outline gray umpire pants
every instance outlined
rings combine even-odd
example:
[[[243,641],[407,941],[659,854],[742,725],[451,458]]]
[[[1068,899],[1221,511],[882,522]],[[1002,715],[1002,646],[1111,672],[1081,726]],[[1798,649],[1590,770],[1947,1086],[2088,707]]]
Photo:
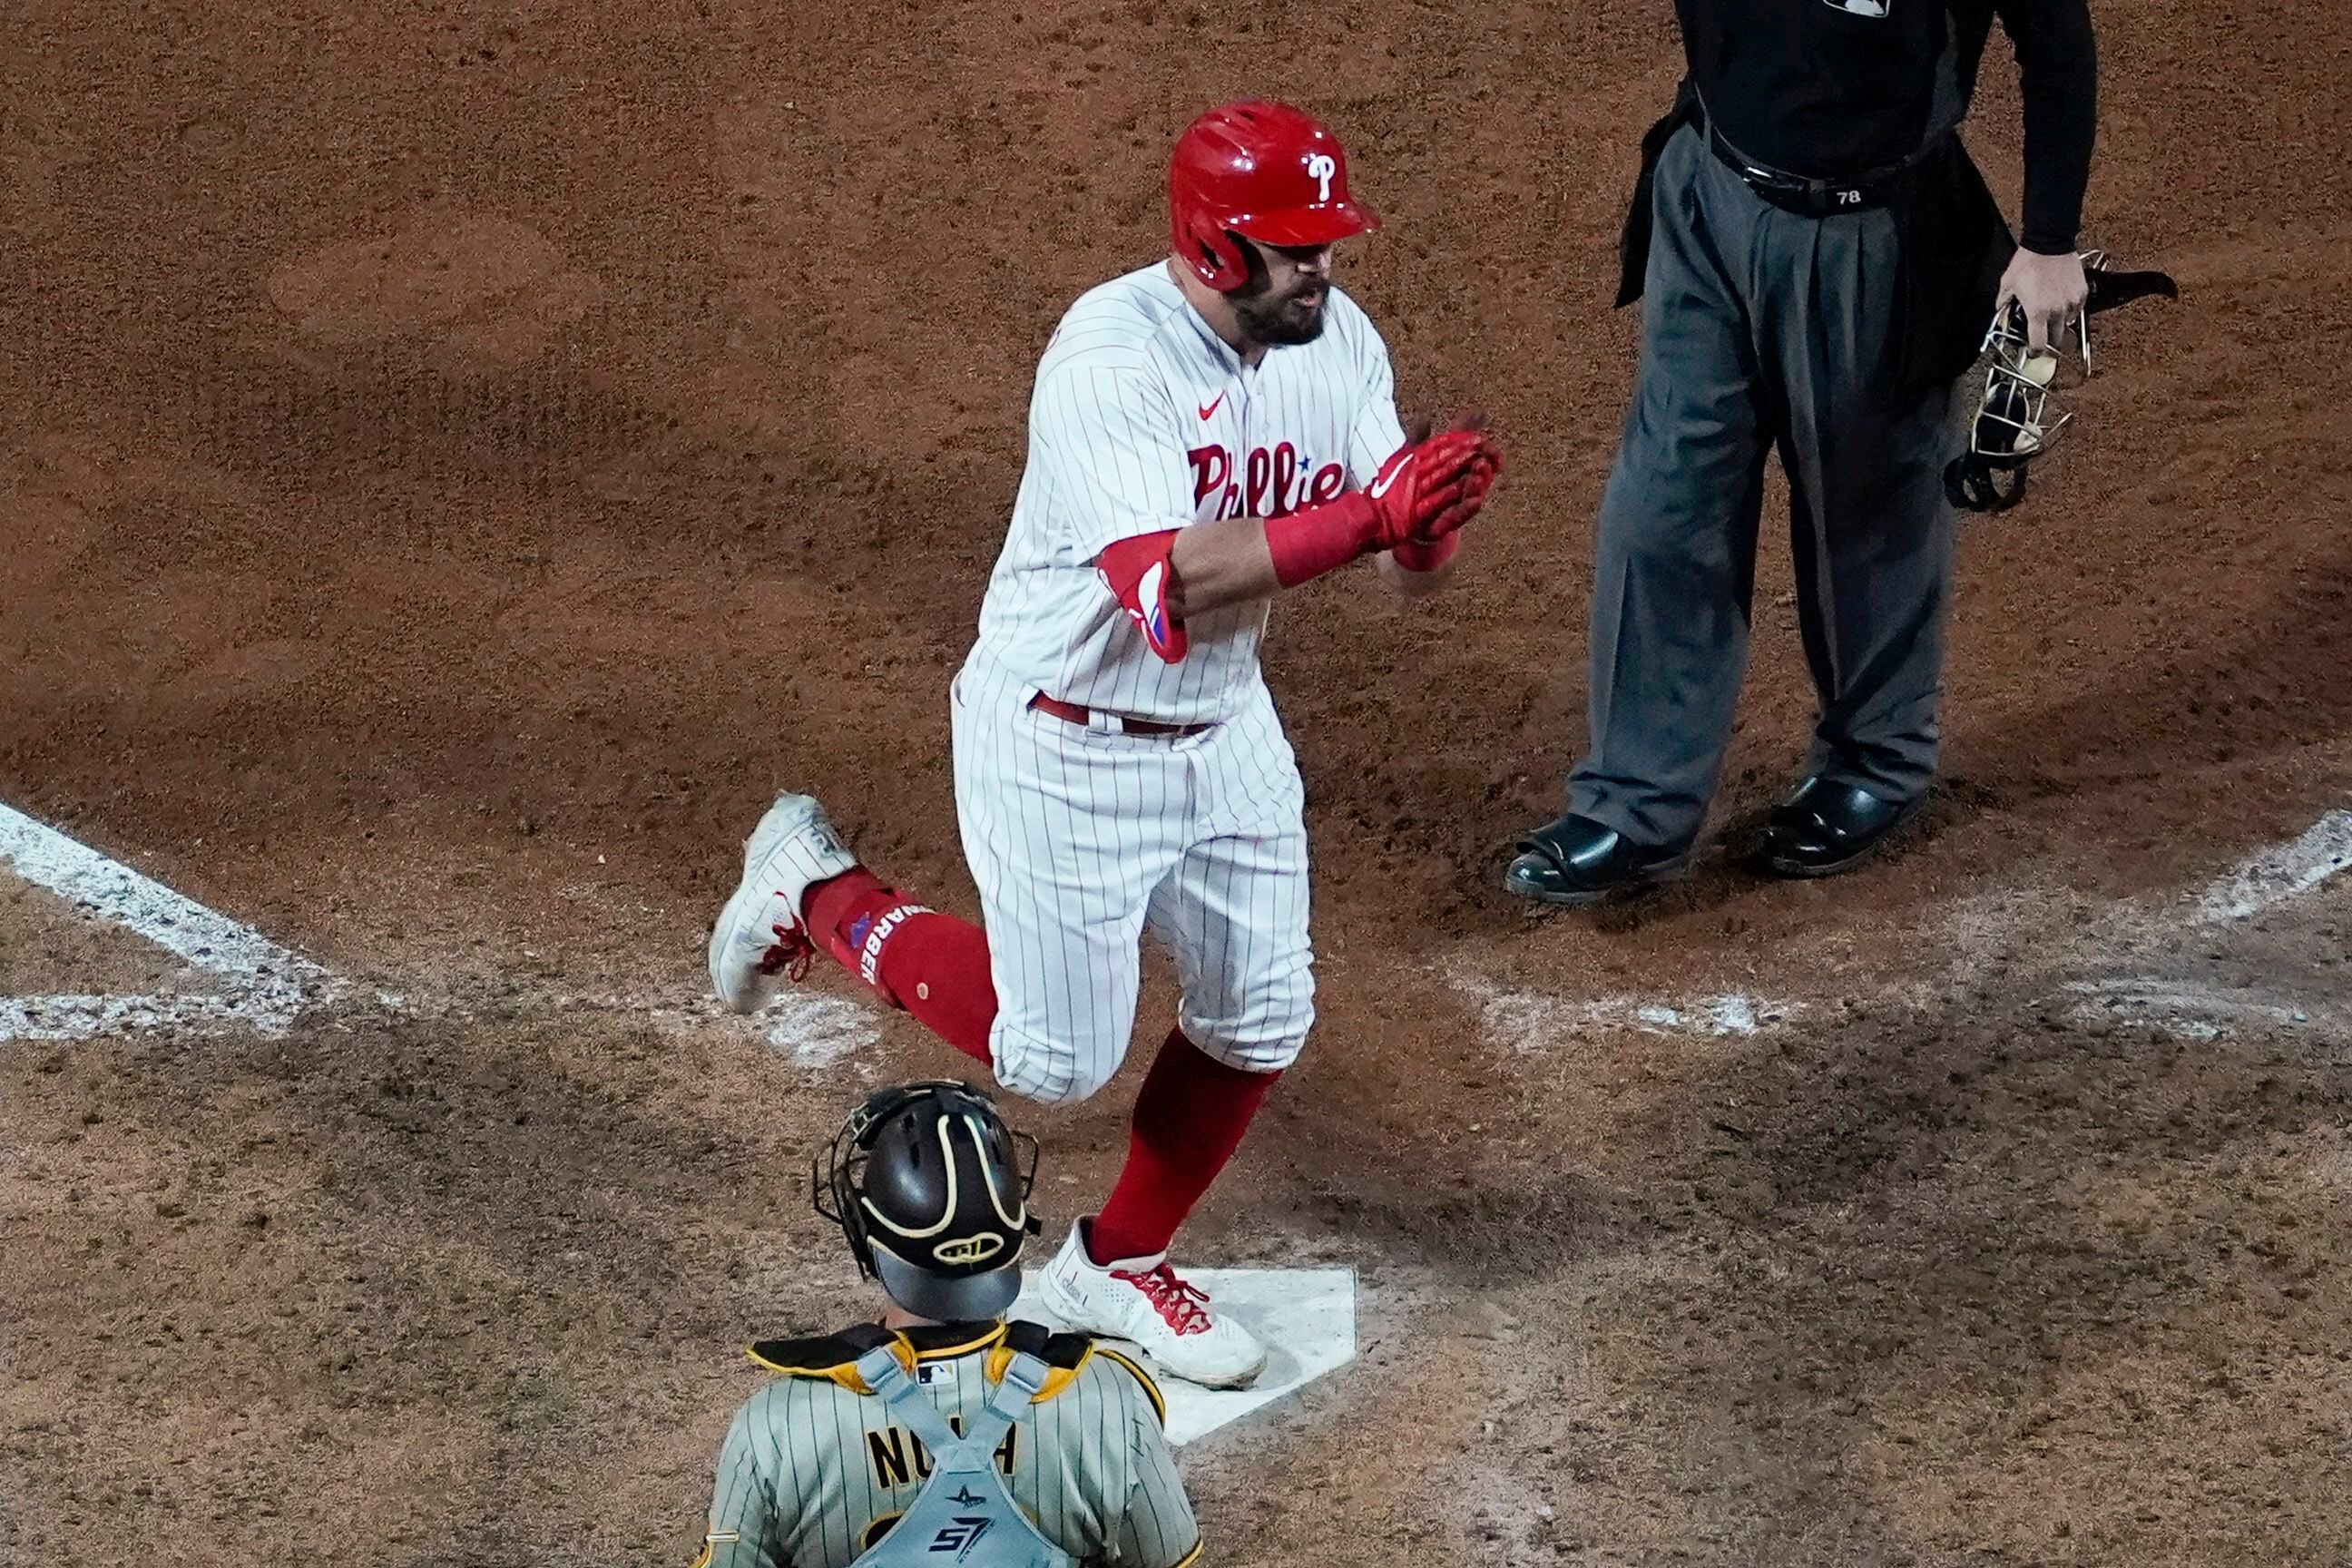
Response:
[[[1792,547],[1802,641],[1821,704],[1808,770],[1898,803],[1924,792],[1933,775],[1956,520],[1940,481],[1952,438],[1950,386],[1898,400],[1885,391],[1897,297],[1898,246],[1894,216],[1882,208],[1818,219],[1770,206],[1708,151],[1697,128],[1682,129],[1658,160],[1638,381],[1601,508],[1590,640],[1590,752],[1569,779],[1569,808],[1644,845],[1683,845],[1699,833],[1728,742],[1748,641],[1765,464],[1776,446],[1790,484]]]

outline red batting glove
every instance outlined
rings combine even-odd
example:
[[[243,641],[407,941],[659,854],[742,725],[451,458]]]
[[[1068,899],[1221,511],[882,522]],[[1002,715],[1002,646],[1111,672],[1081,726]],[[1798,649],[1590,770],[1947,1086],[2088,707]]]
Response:
[[[1383,463],[1363,492],[1373,514],[1369,543],[1375,549],[1390,550],[1408,542],[1432,542],[1442,534],[1433,526],[1454,512],[1464,497],[1465,484],[1486,445],[1483,436],[1472,431],[1451,430],[1401,448]]]
[[[1277,583],[1287,589],[1364,554],[1405,550],[1403,563],[1416,570],[1433,570],[1451,552],[1450,537],[1476,511],[1499,468],[1499,455],[1480,430],[1484,416],[1471,416],[1439,436],[1407,442],[1383,463],[1365,489],[1265,521],[1267,546]]]
[[[1431,518],[1410,542],[1432,542],[1450,537],[1477,514],[1501,469],[1501,456],[1490,444],[1482,441],[1482,448],[1468,465],[1457,487],[1451,490],[1454,500]]]
[[[1459,542],[1454,536],[1480,510],[1501,468],[1501,452],[1484,436],[1485,416],[1475,412],[1459,417],[1448,431],[1396,455],[1418,454],[1412,466],[1419,469],[1410,505],[1410,519],[1405,536],[1389,546],[1399,564],[1411,571],[1434,571],[1451,557]]]

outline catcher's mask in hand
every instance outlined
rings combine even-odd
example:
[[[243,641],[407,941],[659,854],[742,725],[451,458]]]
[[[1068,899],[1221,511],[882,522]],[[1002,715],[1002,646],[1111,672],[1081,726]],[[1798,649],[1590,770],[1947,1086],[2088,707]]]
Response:
[[[2014,506],[2025,492],[2027,463],[2046,451],[2074,416],[2061,406],[2058,395],[2087,379],[2092,363],[2090,316],[2150,294],[2177,299],[2177,287],[2170,277],[2159,271],[2118,271],[2108,268],[2104,253],[2093,251],[2083,257],[2089,290],[2083,311],[2072,323],[2077,354],[2067,357],[2058,348],[2031,349],[2021,310],[2012,300],[1998,310],[1985,338],[1986,368],[1968,451],[1948,465],[1944,475],[1948,493],[1955,506],[1979,511],[2000,511]]]

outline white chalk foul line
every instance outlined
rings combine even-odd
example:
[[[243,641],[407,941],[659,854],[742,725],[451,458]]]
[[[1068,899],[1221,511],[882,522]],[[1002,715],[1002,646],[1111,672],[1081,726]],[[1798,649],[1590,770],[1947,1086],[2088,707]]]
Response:
[[[328,972],[236,921],[193,900],[31,817],[0,803],[0,858],[25,879],[123,926],[210,973],[256,984],[326,980]]]
[[[2128,1026],[2158,1027],[2183,1037],[2213,1040],[2236,1026],[2295,1026],[2311,1022],[2309,1008],[2263,999],[2261,995],[2231,994],[2189,982],[2147,976],[2069,982],[2063,990],[2084,999],[2083,1011],[2100,1011]]]
[[[109,996],[73,994],[0,999],[0,1038],[77,1039],[121,1030],[178,1025],[215,1027],[240,1025],[269,1033],[282,1032],[305,1005],[338,993],[341,984],[324,968],[28,816],[0,803],[0,862],[26,880],[126,929],[228,983],[220,996]]]
[[[2301,895],[2352,866],[2352,811],[2331,811],[2298,838],[2252,857],[2208,889],[2200,901],[2200,918],[2209,923],[2246,919],[2272,906]]]
[[[309,999],[305,993],[291,988],[275,989],[239,996],[52,994],[0,999],[0,1040],[73,1040],[169,1026],[216,1029],[240,1026],[276,1035],[289,1026]]]
[[[1510,988],[1466,968],[1454,968],[1449,977],[1454,987],[1477,1005],[1486,1035],[1524,1052],[1554,1048],[1580,1032],[1630,1028],[1643,1033],[1719,1037],[1753,1036],[1786,1021],[1804,1010],[1801,1004],[1763,999],[1738,993],[1675,997],[1611,995],[1584,999]]]
[[[814,1068],[829,1067],[877,1047],[881,1037],[875,1006],[817,992],[787,989],[755,1015],[744,1016],[730,1013],[709,994],[656,999],[612,994],[561,994],[546,998],[545,1005],[558,1011],[582,1010],[637,1018],[651,1025],[735,1026],[759,1033],[769,1046],[790,1056],[800,1066]]]

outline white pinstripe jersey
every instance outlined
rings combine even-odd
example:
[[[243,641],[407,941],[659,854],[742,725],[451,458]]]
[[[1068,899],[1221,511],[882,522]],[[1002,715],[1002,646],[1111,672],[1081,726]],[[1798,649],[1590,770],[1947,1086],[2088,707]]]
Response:
[[[1088,1568],[1187,1568],[1201,1553],[1200,1533],[1162,1431],[1160,1395],[1139,1367],[1075,1335],[1051,1336],[1034,1324],[909,1330],[905,1337],[924,1392],[959,1432],[983,1411],[1011,1334],[1055,1369],[1039,1397],[1010,1429],[997,1454],[1013,1500],[1046,1535]],[[924,1445],[893,1421],[886,1400],[864,1392],[853,1368],[857,1352],[889,1337],[871,1329],[818,1340],[763,1342],[751,1353],[780,1376],[745,1402],[731,1422],[718,1462],[709,1526],[697,1568],[845,1568],[880,1540],[919,1493],[932,1467]]]
[[[1093,567],[1097,554],[1118,539],[1235,515],[1277,516],[1362,486],[1405,439],[1393,404],[1392,373],[1384,343],[1365,312],[1335,286],[1326,295],[1324,332],[1311,343],[1273,347],[1252,368],[1189,305],[1162,261],[1090,289],[1065,315],[1041,362],[1032,399],[1027,460],[1009,532],[983,599],[976,655],[1047,695],[1092,708],[1174,722],[1222,721],[1236,711],[1262,674],[1257,659],[1268,604],[1244,603],[1188,618],[1189,653],[1173,666],[1156,657]]]

